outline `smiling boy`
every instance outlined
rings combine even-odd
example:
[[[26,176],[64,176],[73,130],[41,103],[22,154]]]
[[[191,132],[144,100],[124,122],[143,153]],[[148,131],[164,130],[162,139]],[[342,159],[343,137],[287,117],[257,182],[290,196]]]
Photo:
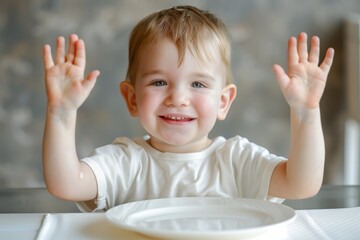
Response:
[[[227,85],[222,68],[223,64],[219,62],[204,64],[194,57],[188,49],[185,50],[184,57],[179,67],[179,56],[177,48],[173,42],[165,38],[154,43],[142,54],[141,63],[133,82],[125,81],[121,84],[122,93],[127,102],[130,113],[139,118],[141,124],[150,136],[149,142],[151,146],[163,152],[194,152],[204,150],[212,141],[207,137],[217,119],[224,119],[235,96],[236,90],[235,86],[231,84]]]
[[[328,49],[323,62],[319,65],[320,42],[316,36],[311,39],[311,48],[308,54],[306,33],[300,33],[297,39],[293,37],[289,39],[288,58],[289,67],[287,75],[279,65],[274,65],[274,71],[281,89],[290,107],[291,117],[291,147],[288,159],[271,154],[265,149],[239,136],[228,139],[221,137],[210,139],[208,135],[217,120],[224,120],[236,95],[236,87],[231,82],[229,35],[224,24],[212,14],[190,6],[179,6],[154,13],[143,19],[132,31],[129,46],[129,64],[126,80],[120,84],[120,90],[131,115],[139,119],[148,136],[132,139],[123,137],[115,139],[113,143],[96,149],[93,155],[79,160],[75,146],[75,127],[77,111],[94,86],[99,71],[93,71],[84,79],[85,59],[85,43],[74,34],[70,36],[68,53],[65,53],[65,41],[63,37],[57,39],[56,58],[53,62],[49,45],[44,46],[44,63],[46,71],[46,88],[48,100],[43,149],[44,176],[49,191],[58,197],[78,202],[82,211],[104,210],[125,202],[155,198],[197,196],[243,197],[280,201],[276,198],[303,198],[315,195],[321,186],[324,167],[324,143],[321,124],[319,104],[334,55],[333,49]]]

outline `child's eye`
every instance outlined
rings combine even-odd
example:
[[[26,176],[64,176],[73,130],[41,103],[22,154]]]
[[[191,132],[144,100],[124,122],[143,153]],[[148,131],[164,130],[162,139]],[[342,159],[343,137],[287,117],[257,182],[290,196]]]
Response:
[[[199,82],[194,82],[190,85],[195,88],[204,88],[205,86],[203,83]]]
[[[166,86],[167,85],[165,81],[161,80],[155,80],[157,81],[153,81],[152,84],[154,86]]]

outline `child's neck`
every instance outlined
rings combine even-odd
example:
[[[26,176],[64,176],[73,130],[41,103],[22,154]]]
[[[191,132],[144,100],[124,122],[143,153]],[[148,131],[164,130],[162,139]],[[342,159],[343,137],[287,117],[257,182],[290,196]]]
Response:
[[[188,153],[199,152],[205,149],[211,144],[212,140],[208,138],[208,136],[203,137],[205,138],[200,139],[197,141],[182,145],[172,145],[157,141],[157,140],[151,137],[149,139],[147,142],[154,148],[161,152],[182,153]]]

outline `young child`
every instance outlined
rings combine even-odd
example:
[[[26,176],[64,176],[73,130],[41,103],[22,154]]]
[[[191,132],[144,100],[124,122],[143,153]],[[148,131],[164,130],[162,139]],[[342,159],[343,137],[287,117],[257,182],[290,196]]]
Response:
[[[334,49],[328,49],[323,62],[319,65],[320,42],[318,37],[312,37],[309,54],[307,44],[307,35],[303,33],[289,39],[288,50],[288,74],[278,65],[274,65],[274,71],[280,88],[291,109],[291,147],[287,159],[270,154],[267,150],[239,136],[228,139],[221,137],[209,139],[208,135],[217,120],[224,120],[236,95],[236,87],[231,81],[229,35],[223,22],[210,13],[191,6],[178,6],[151,14],[142,20],[132,31],[129,46],[129,64],[126,80],[120,84],[120,90],[130,114],[138,119],[149,136],[132,139],[120,137],[111,144],[96,149],[93,155],[79,160],[76,152],[75,139],[75,126],[78,109],[90,93],[100,73],[96,70],[91,72],[84,79],[85,59],[85,44],[74,34],[70,36],[67,54],[63,36],[57,39],[56,56],[54,62],[49,44],[44,46],[44,57],[46,89],[48,99],[43,146],[43,161],[45,182],[50,192],[60,198],[77,202],[82,211],[105,210],[119,204],[139,200],[159,198],[197,196],[239,197],[278,201],[284,198],[294,199],[310,197],[317,193],[322,183],[324,164],[324,143],[321,122],[319,104],[333,59]]]

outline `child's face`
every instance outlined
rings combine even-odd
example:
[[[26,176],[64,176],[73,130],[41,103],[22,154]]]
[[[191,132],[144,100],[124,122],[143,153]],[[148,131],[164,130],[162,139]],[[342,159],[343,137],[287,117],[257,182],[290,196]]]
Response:
[[[217,119],[224,119],[232,100],[228,102],[229,96],[229,87],[233,92],[235,98],[235,86],[225,86],[224,72],[221,69],[221,64],[210,63],[206,64],[199,64],[187,49],[183,61],[179,67],[178,60],[178,52],[176,46],[171,41],[164,39],[149,48],[143,55],[140,62],[135,81],[135,89],[131,89],[135,94],[130,101],[134,106],[130,111],[133,116],[138,116],[141,124],[150,136],[150,144],[154,147],[161,151],[176,152],[192,152],[201,150],[207,147],[210,142],[208,135],[215,123]]]

